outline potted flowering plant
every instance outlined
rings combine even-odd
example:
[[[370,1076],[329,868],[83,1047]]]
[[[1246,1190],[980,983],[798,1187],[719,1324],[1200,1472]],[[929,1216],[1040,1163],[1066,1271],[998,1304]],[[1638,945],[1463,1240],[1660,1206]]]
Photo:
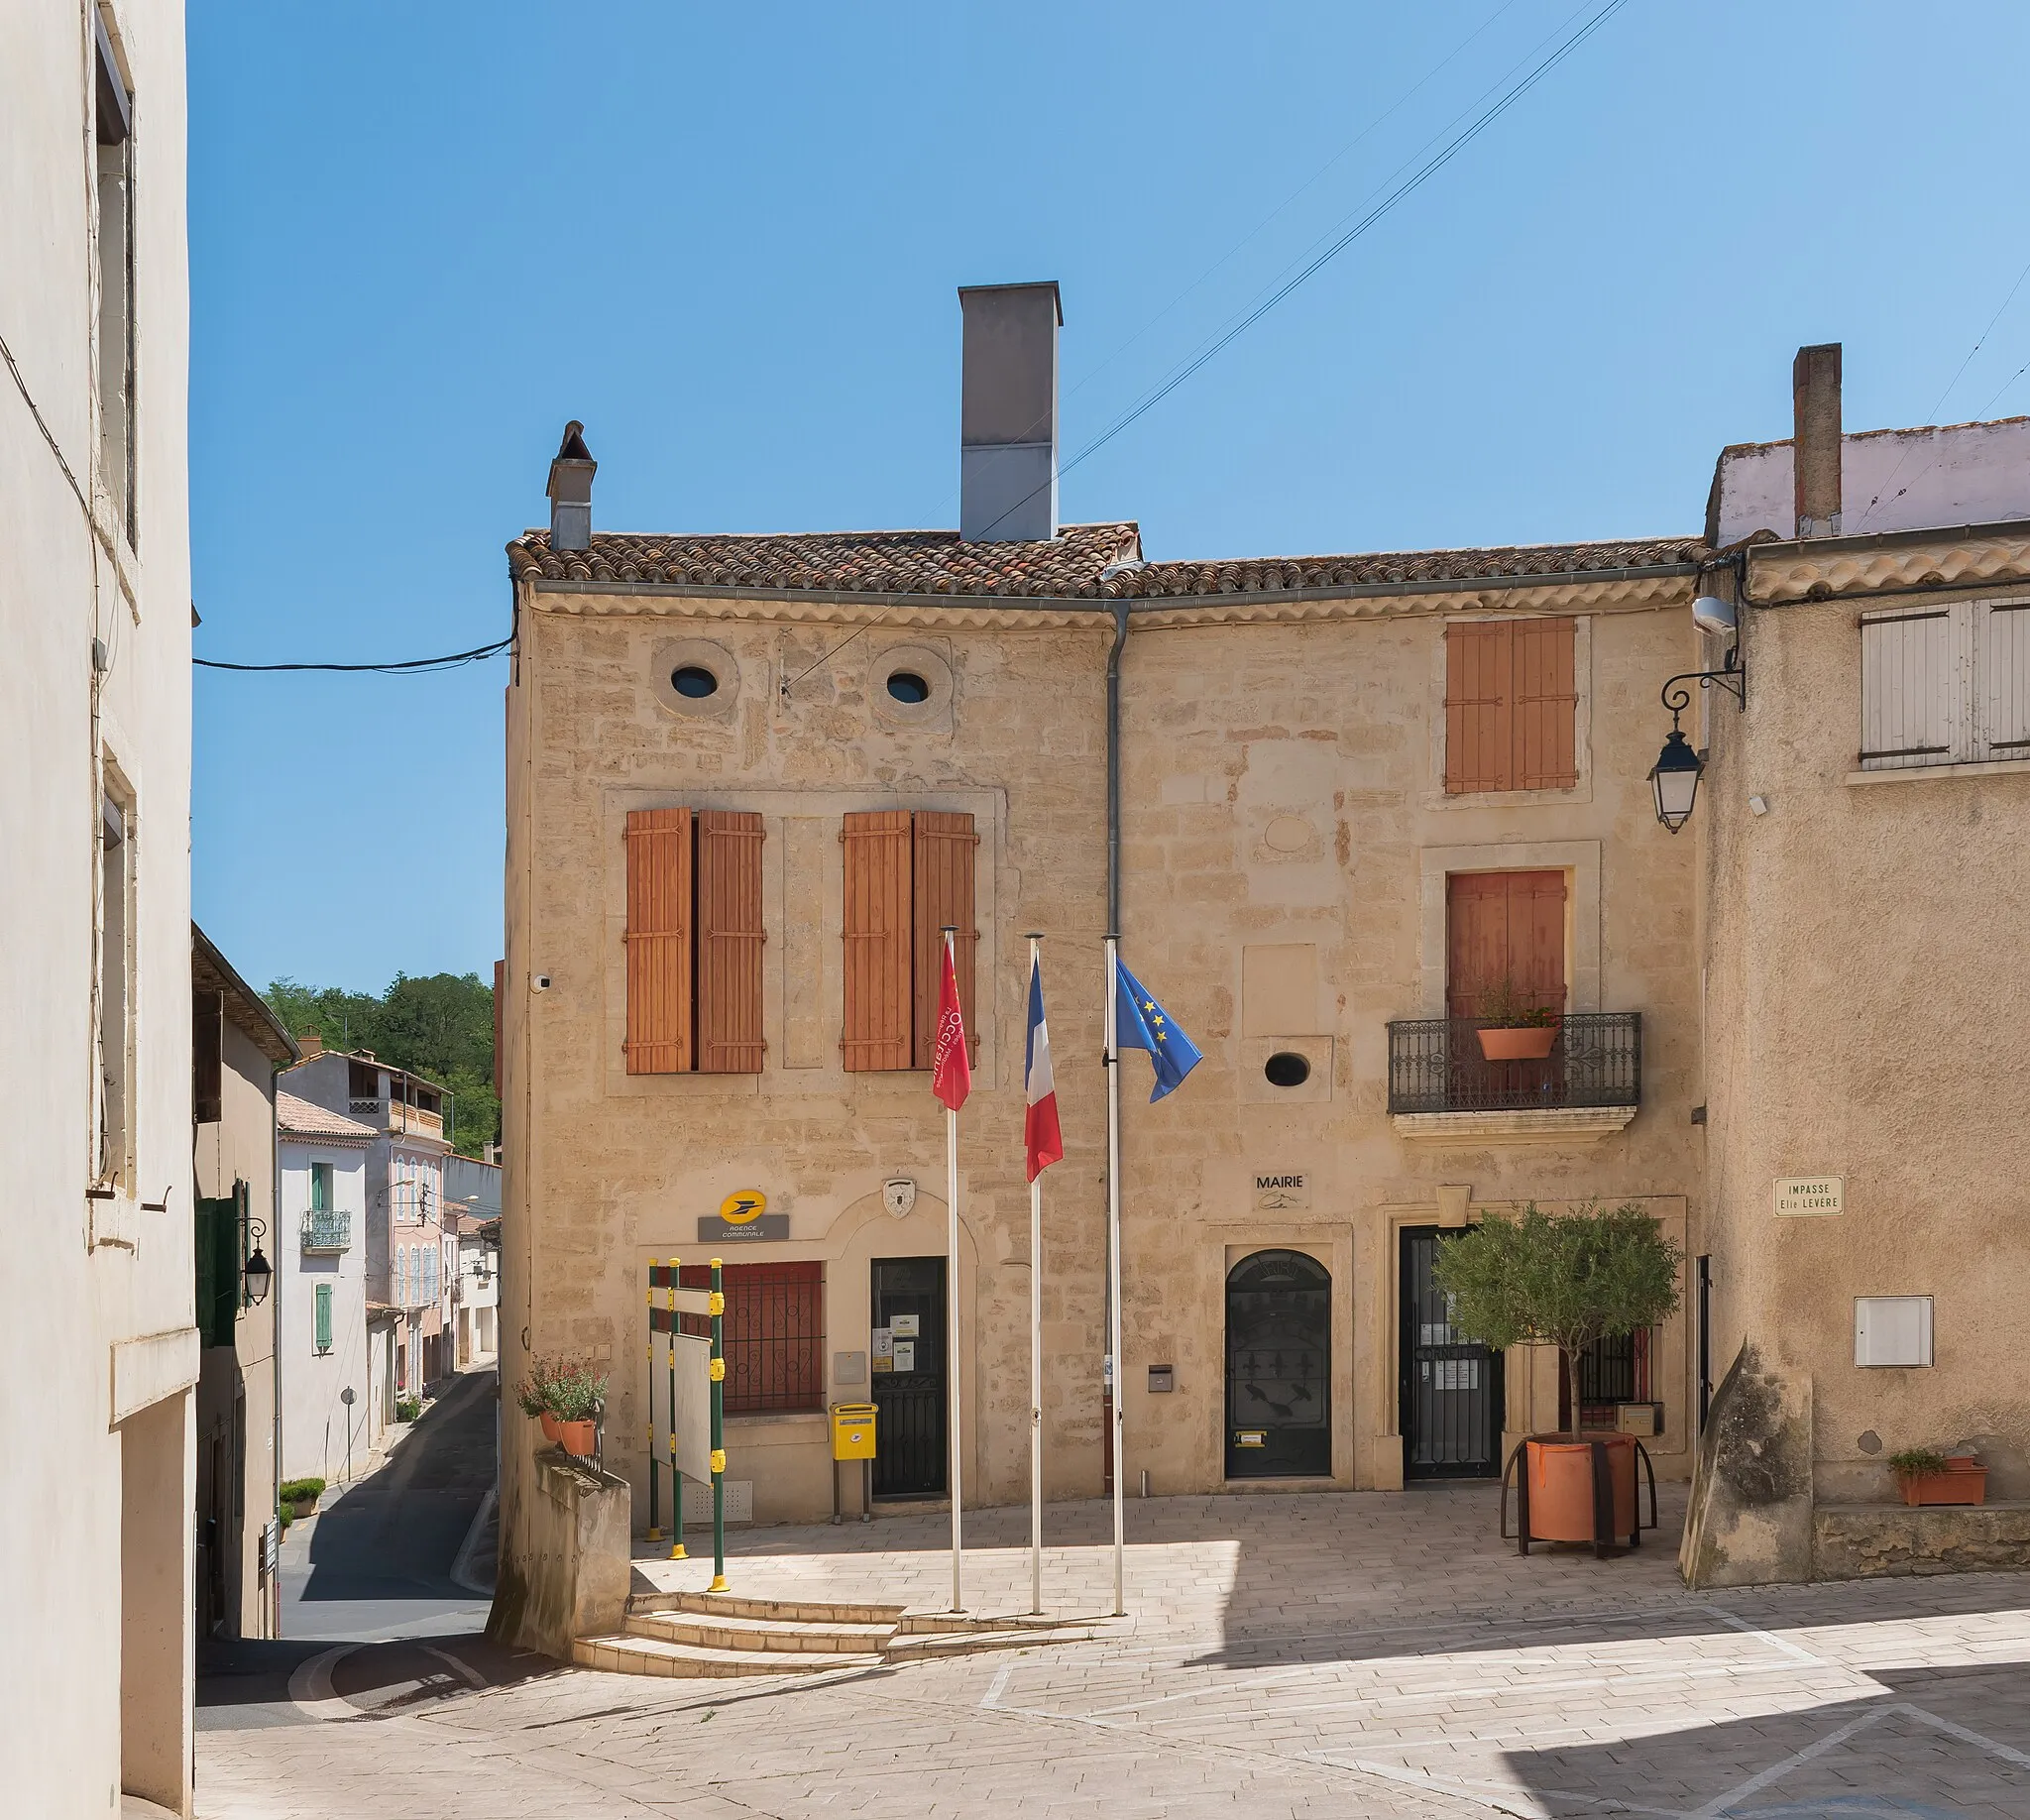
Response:
[[[1547,1059],[1557,1039],[1561,1025],[1561,1009],[1534,999],[1519,988],[1511,974],[1506,976],[1480,993],[1478,1014],[1481,1026],[1477,1033],[1483,1055],[1487,1062]]]
[[[540,1355],[535,1355],[514,1389],[515,1400],[525,1417],[539,1422],[544,1438],[554,1445],[559,1439],[557,1420],[550,1406],[551,1388],[557,1368]]]
[[[1910,1448],[1890,1454],[1887,1461],[1896,1476],[1903,1501],[1908,1506],[1984,1504],[1986,1467],[1968,1450],[1953,1454],[1929,1448]]]
[[[609,1375],[595,1372],[588,1362],[570,1362],[555,1369],[546,1386],[548,1413],[555,1419],[559,1441],[567,1453],[579,1458],[590,1458],[597,1452],[599,1418],[603,1412]]]

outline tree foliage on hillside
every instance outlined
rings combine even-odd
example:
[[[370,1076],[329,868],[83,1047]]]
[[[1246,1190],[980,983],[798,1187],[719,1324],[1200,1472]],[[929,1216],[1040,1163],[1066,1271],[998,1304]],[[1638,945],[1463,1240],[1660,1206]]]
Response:
[[[500,1103],[494,1088],[494,993],[478,974],[397,975],[382,996],[304,985],[286,977],[273,982],[263,996],[293,1035],[317,1035],[328,1049],[371,1050],[379,1060],[436,1081],[453,1093],[453,1139],[459,1153],[478,1156],[484,1144],[500,1137]]]

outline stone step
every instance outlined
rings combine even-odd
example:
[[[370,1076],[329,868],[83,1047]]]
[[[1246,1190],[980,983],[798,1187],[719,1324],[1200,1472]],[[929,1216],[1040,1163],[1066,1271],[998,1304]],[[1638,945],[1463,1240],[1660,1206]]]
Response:
[[[633,1595],[628,1602],[629,1613],[682,1611],[689,1613],[795,1623],[832,1623],[893,1626],[903,1615],[905,1607],[867,1603],[772,1600],[720,1593],[676,1591]]]
[[[891,1662],[933,1659],[987,1650],[1014,1649],[1086,1641],[1108,1634],[1092,1626],[1065,1625],[1051,1628],[1031,1630],[1003,1628],[941,1633],[919,1632],[896,1636],[884,1651],[884,1660]]]
[[[623,1634],[581,1639],[573,1646],[573,1659],[578,1665],[610,1671],[680,1678],[727,1678],[759,1675],[806,1674],[836,1669],[879,1666],[883,1657],[873,1652],[816,1652],[766,1653],[751,1649],[726,1649]]]
[[[812,1652],[879,1652],[894,1635],[895,1625],[824,1620],[791,1620],[676,1610],[630,1612],[625,1621],[626,1634],[719,1649],[789,1654]]]
[[[1087,1628],[1116,1621],[1091,1617],[1055,1618],[1045,1615],[981,1615],[921,1610],[903,1612],[896,1626],[902,1635],[1058,1631]]]

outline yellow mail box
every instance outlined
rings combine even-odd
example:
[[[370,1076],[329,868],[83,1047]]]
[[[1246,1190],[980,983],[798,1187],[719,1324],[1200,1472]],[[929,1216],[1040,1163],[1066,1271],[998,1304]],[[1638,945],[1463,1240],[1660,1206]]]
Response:
[[[834,1461],[869,1459],[876,1457],[876,1406],[870,1404],[842,1404],[831,1406],[833,1445]]]

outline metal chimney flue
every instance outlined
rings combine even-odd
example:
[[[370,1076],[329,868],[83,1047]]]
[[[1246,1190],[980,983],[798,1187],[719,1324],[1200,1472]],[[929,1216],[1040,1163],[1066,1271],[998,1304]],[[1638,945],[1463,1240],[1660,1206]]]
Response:
[[[1795,534],[1799,539],[1840,535],[1842,518],[1842,344],[1823,344],[1799,348],[1793,364],[1794,436],[1793,440]]]
[[[981,542],[1049,540],[1058,536],[1058,451],[1057,418],[1058,331],[1063,322],[1059,285],[1052,282],[961,288],[962,360],[960,531],[963,540]]]
[[[546,492],[551,502],[550,547],[554,550],[582,551],[589,549],[591,534],[591,491],[597,465],[583,439],[583,423],[573,419],[566,426],[558,454],[551,464]]]

